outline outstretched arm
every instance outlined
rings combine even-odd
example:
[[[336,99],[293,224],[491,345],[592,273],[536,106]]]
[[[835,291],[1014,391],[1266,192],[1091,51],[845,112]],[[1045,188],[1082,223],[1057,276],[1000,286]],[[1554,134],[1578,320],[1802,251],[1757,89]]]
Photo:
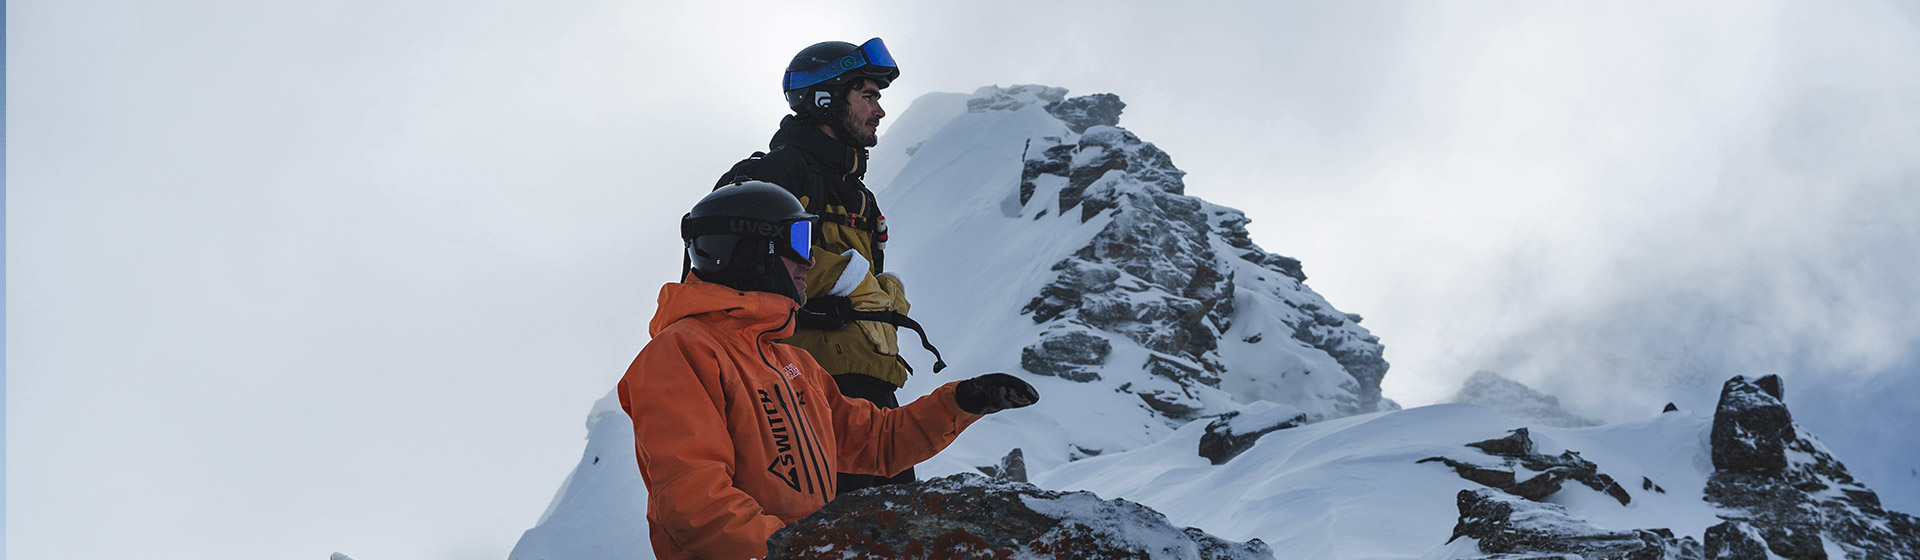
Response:
[[[867,401],[837,395],[834,410],[842,470],[846,472],[891,476],[931,457],[953,442],[964,429],[985,415],[1007,409],[1028,406],[1038,401],[1038,393],[1032,386],[1009,374],[995,373],[944,385],[932,393],[896,409],[881,409]]]

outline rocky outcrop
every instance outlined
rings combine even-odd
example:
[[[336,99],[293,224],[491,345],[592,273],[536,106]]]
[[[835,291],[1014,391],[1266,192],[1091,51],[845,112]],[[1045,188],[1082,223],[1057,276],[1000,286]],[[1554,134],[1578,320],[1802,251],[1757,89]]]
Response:
[[[1017,201],[1033,219],[1106,220],[1094,238],[1070,256],[1051,265],[1054,277],[1020,311],[1046,327],[1041,338],[1021,350],[1021,364],[1029,372],[1085,382],[1100,380],[1105,367],[1137,368],[1174,382],[1179,391],[1160,386],[1138,390],[1144,404],[1170,420],[1184,421],[1212,412],[1193,396],[1196,389],[1220,389],[1227,362],[1220,353],[1224,333],[1234,326],[1237,296],[1258,291],[1284,303],[1284,331],[1252,333],[1244,342],[1322,352],[1339,366],[1347,381],[1328,382],[1330,398],[1340,401],[1312,419],[1396,408],[1380,396],[1379,386],[1388,368],[1379,340],[1359,325],[1360,317],[1333,309],[1301,283],[1307,278],[1297,260],[1265,252],[1251,242],[1244,213],[1187,196],[1182,172],[1167,153],[1117,125],[1124,103],[1111,93],[1069,98],[1055,88],[1019,86],[985,90],[969,103],[969,111],[1012,110],[1039,103],[1073,134],[1032,138],[1026,146]],[[1110,364],[1112,344],[1125,340],[1149,351],[1142,363]]]
[[[1090,333],[1083,329],[1064,328],[1050,330],[1043,334],[1040,341],[1023,349],[1021,359],[1023,369],[1036,374],[1060,377],[1068,380],[1085,382],[1100,379],[1098,367],[1104,363],[1112,348],[1111,343],[1103,337]]]
[[[1568,450],[1559,455],[1545,455],[1536,452],[1528,429],[1523,427],[1512,431],[1505,437],[1466,444],[1503,460],[1501,465],[1486,465],[1445,457],[1429,457],[1417,463],[1440,462],[1452,468],[1464,479],[1495,488],[1529,500],[1540,501],[1561,490],[1565,481],[1571,480],[1603,493],[1625,505],[1631,502],[1631,495],[1610,476],[1599,472],[1597,465],[1581,457],[1576,451]],[[1518,480],[1515,466],[1537,473],[1523,480]],[[1652,481],[1643,479],[1643,488],[1656,488]]]
[[[1110,93],[1102,93],[1066,99],[1048,104],[1044,108],[1048,113],[1065,122],[1074,133],[1083,133],[1089,128],[1095,126],[1117,126],[1125,104],[1118,96]]]
[[[1471,375],[1448,402],[1473,404],[1489,408],[1525,420],[1556,427],[1585,427],[1601,425],[1601,422],[1573,414],[1562,408],[1557,397],[1539,392],[1523,384],[1490,371],[1480,370]]]
[[[1488,489],[1460,490],[1457,496],[1459,519],[1448,542],[1464,537],[1475,539],[1479,550],[1488,555],[1471,557],[1491,560],[1580,558],[1590,560],[1699,560],[1703,558],[1700,544],[1690,537],[1677,537],[1668,529],[1609,531],[1600,529],[1568,513],[1564,507],[1554,504],[1538,503]]]
[[[976,475],[960,474],[911,484],[883,486],[839,496],[821,510],[776,532],[769,540],[769,558],[796,559],[1064,558],[1253,560],[1274,558],[1270,549],[1258,540],[1240,543],[1224,540],[1197,529],[1175,527],[1162,515],[1144,506],[1123,500],[1103,500],[1088,492],[1052,492],[1026,484],[992,480]]]
[[[1705,560],[1768,560],[1768,548],[1763,536],[1749,525],[1736,521],[1726,521],[1707,529],[1704,536]]]
[[[1208,459],[1215,465],[1224,464],[1253,446],[1260,437],[1275,431],[1296,427],[1307,423],[1307,416],[1296,409],[1269,403],[1257,403],[1245,410],[1233,411],[1222,415],[1208,424],[1198,443],[1198,454]]]
[[[976,467],[983,473],[995,479],[1023,483],[1028,482],[1028,478],[1024,453],[1021,448],[1014,448],[995,465],[989,465]]]
[[[1230,326],[1233,288],[1231,274],[1221,273],[1208,236],[1209,226],[1198,199],[1184,196],[1183,172],[1172,166],[1169,156],[1123,129],[1102,125],[1087,129],[1076,143],[1051,146],[1040,150],[1047,159],[1028,159],[1028,171],[1037,175],[1023,180],[1023,185],[1032,185],[1042,172],[1065,172],[1066,183],[1057,193],[1060,212],[1077,211],[1082,222],[1113,209],[1113,222],[1072,257],[1052,266],[1060,275],[1022,310],[1039,322],[1061,319],[1125,336],[1155,352],[1197,363],[1214,374],[1222,368],[1213,354],[1220,333]]]
[[[1905,514],[1882,509],[1877,495],[1856,481],[1816,438],[1794,424],[1784,401],[1784,388],[1779,377],[1771,375],[1755,379],[1736,376],[1724,384],[1710,436],[1712,461],[1715,469],[1705,488],[1705,499],[1733,513],[1722,516],[1751,527],[1738,532],[1758,534],[1772,554],[1792,560],[1828,558],[1829,546],[1844,550],[1849,558],[1920,558],[1920,520]],[[1720,530],[1723,540],[1732,535],[1733,528]],[[1731,544],[1720,548],[1744,550],[1743,545]]]

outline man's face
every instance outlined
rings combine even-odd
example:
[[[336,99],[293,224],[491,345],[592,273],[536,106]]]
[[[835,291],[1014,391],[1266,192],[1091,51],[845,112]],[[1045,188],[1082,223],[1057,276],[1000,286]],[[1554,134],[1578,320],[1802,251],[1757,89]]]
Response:
[[[793,281],[799,305],[805,305],[807,301],[806,273],[813,267],[812,261],[800,262],[784,255],[781,259]]]
[[[846,141],[851,145],[860,148],[871,147],[877,144],[877,129],[880,121],[886,114],[879,102],[882,95],[875,82],[871,80],[863,79],[849,90],[845,127],[854,136]]]

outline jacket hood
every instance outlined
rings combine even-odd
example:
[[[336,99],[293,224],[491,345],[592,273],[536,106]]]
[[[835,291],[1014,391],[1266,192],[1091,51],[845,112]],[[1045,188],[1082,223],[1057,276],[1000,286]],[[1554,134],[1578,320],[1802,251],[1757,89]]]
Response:
[[[817,126],[791,114],[783,118],[777,131],[770,142],[770,149],[789,147],[801,150],[816,159],[826,168],[838,175],[851,175],[856,178],[862,177],[866,169],[867,150],[854,148],[820,130]]]
[[[657,311],[650,324],[649,336],[657,336],[672,324],[686,318],[700,318],[724,330],[737,331],[751,338],[769,332],[775,340],[791,336],[795,327],[792,317],[799,305],[793,299],[773,293],[737,290],[724,285],[703,281],[690,272],[683,282],[663,284],[659,294]]]

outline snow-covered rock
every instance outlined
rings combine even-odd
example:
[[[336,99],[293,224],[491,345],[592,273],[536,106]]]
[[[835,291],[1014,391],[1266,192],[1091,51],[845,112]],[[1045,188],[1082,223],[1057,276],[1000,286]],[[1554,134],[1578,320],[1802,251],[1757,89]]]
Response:
[[[1086,492],[1056,492],[1017,482],[991,480],[978,475],[958,474],[918,483],[871,488],[841,496],[817,512],[775,533],[769,541],[769,558],[795,559],[1060,558],[1237,560],[1273,559],[1272,551],[1257,540],[1241,543],[1226,541],[1198,529],[1173,526],[1161,513],[1125,500],[1105,500]]]
[[[1312,403],[1285,403],[1306,408],[1314,420],[1379,410],[1382,405],[1378,386],[1387,369],[1378,339],[1358,325],[1358,317],[1336,311],[1305,286],[1299,261],[1260,250],[1247,235],[1245,214],[1186,195],[1182,171],[1173,165],[1170,155],[1116,125],[1124,103],[1110,93],[1052,101],[1044,110],[1067,126],[1070,133],[1026,138],[1018,195],[1021,208],[1014,219],[1104,221],[1091,238],[1050,266],[1058,274],[1020,310],[1045,327],[1040,339],[1023,349],[1023,367],[1035,373],[1081,379],[1110,353],[1106,346],[1090,344],[1092,333],[1114,334],[1149,351],[1143,363],[1113,363],[1116,369],[1147,372],[1173,381],[1182,391],[1165,391],[1142,386],[1136,393],[1160,414],[1177,422],[1216,412],[1191,393],[1222,386],[1222,376],[1229,371],[1221,340],[1239,317],[1238,300],[1256,298],[1269,300],[1243,314],[1278,320],[1283,329],[1261,329],[1243,336],[1246,346],[1224,350],[1243,354],[1241,364],[1265,354],[1304,353],[1331,359],[1338,368],[1321,368],[1320,374],[1342,377],[1344,393],[1320,393]],[[1286,372],[1268,369],[1259,372],[1235,371],[1236,377],[1278,384]],[[1024,357],[1065,355],[1079,359],[1028,360]],[[1017,108],[1005,102],[995,102],[995,111]],[[1234,394],[1236,402],[1253,395]]]
[[[1305,285],[1299,261],[1263,251],[1247,234],[1245,214],[1190,196],[1171,156],[1118,124],[1125,104],[1111,93],[1069,98],[1064,89],[1029,85],[981,88],[963,102],[941,95],[916,100],[889,131],[875,157],[874,186],[891,225],[888,265],[905,279],[916,315],[955,372],[1008,371],[1023,375],[1053,402],[984,421],[923,472],[959,472],[993,464],[1011,448],[1023,448],[1030,471],[1046,470],[1077,459],[1141,448],[1191,420],[1215,417],[1261,401],[1295,408],[1310,422],[1398,407],[1378,394],[1387,366],[1379,340],[1358,324],[1361,317],[1341,311]],[[905,393],[921,393],[952,379],[921,374],[910,379]],[[914,142],[911,155],[884,147],[896,137]]]
[[[1701,560],[1702,547],[1693,537],[1677,537],[1668,529],[1611,531],[1599,528],[1571,514],[1563,506],[1537,502],[1486,489],[1460,491],[1457,497],[1459,519],[1449,540],[1470,538],[1478,550],[1489,555],[1450,556],[1446,558],[1495,560],[1529,558],[1573,558],[1599,560]]]
[[[1257,402],[1243,409],[1224,414],[1208,423],[1198,445],[1198,454],[1216,465],[1225,463],[1252,446],[1261,437],[1274,431],[1300,426],[1307,423],[1306,416],[1293,407],[1263,402]]]
[[[1466,444],[1498,459],[1498,464],[1488,465],[1472,460],[1463,460],[1440,456],[1423,459],[1418,463],[1439,462],[1453,468],[1462,478],[1530,500],[1540,501],[1560,491],[1565,481],[1573,481],[1613,498],[1624,506],[1632,502],[1629,493],[1609,475],[1602,473],[1596,464],[1583,458],[1577,451],[1569,450],[1556,455],[1543,454],[1536,451],[1528,429],[1523,427],[1513,430],[1505,437]],[[1649,479],[1642,489],[1652,489],[1652,483]],[[1524,478],[1519,474],[1528,473]]]
[[[1884,510],[1877,495],[1853,478],[1842,463],[1812,435],[1794,423],[1784,401],[1784,386],[1777,375],[1753,379],[1737,376],[1725,383],[1716,412],[1711,439],[1713,465],[1716,469],[1705,488],[1705,499],[1730,510],[1724,517],[1745,522],[1761,535],[1770,551],[1788,559],[1831,558],[1836,550],[1851,558],[1920,558],[1920,520],[1910,515]]]
[[[1600,425],[1599,421],[1579,416],[1565,410],[1557,397],[1539,392],[1523,384],[1490,371],[1480,370],[1471,375],[1447,402],[1474,404],[1500,411],[1521,419],[1530,420],[1547,426],[1566,427],[1582,427]]]

